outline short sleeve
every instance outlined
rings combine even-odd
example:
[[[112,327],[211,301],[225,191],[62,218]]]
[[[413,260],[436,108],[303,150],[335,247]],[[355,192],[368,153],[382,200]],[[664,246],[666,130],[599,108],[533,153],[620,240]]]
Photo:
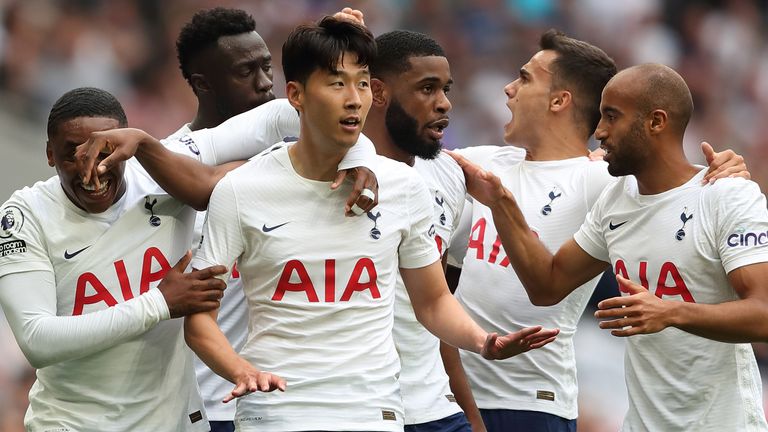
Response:
[[[32,211],[18,195],[18,192],[0,208],[0,277],[9,274],[36,270],[53,272],[53,267],[48,255],[41,225]]]
[[[607,245],[602,227],[603,211],[603,201],[606,194],[604,193],[587,214],[584,222],[579,229],[574,235],[574,239],[579,246],[586,252],[594,258],[604,262],[610,262]]]
[[[350,148],[338,166],[338,170],[343,170],[358,167],[365,167],[372,170],[374,169],[377,159],[377,154],[374,145],[371,140],[361,133],[358,140],[354,146]]]
[[[428,189],[423,180],[416,175],[414,170],[407,192],[408,196],[407,203],[410,222],[409,228],[401,243],[398,251],[400,268],[420,268],[432,264],[440,259],[439,253],[434,239],[435,228],[432,222],[434,214]]]
[[[192,262],[192,267],[199,269],[215,265],[225,265],[229,268],[244,251],[244,245],[236,196],[231,177],[228,173],[215,187],[211,197],[199,247]],[[222,275],[222,279],[226,280],[229,275]]]
[[[722,179],[711,186],[714,192],[706,205],[715,207],[716,215],[715,238],[717,242],[717,248],[723,267],[728,273],[737,268],[752,264],[763,262],[768,262],[768,209],[766,205],[766,199],[756,183],[742,179]]]

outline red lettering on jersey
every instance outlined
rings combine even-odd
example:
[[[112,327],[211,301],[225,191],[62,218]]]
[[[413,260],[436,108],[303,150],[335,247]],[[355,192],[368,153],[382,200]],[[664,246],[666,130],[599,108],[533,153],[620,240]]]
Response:
[[[435,235],[435,239],[440,256],[442,256],[443,250],[443,242],[442,238],[438,235]]]
[[[678,270],[674,264],[670,262],[665,262],[662,266],[660,272],[655,295],[662,299],[664,295],[671,296],[679,295],[687,302],[695,303],[695,300],[689,291]],[[666,285],[666,280],[671,274],[674,285],[670,286]]]
[[[234,263],[232,269],[232,271],[231,278],[234,279],[240,278],[240,274],[238,269],[237,268],[237,263]]]
[[[314,287],[304,265],[299,260],[289,260],[286,264],[281,275],[275,292],[272,298],[273,302],[281,300],[287,291],[304,291],[309,302],[318,302],[319,300]],[[291,277],[295,270],[300,281],[296,283],[290,282]]]
[[[126,269],[125,264],[123,260],[119,260],[114,263],[114,267],[117,275],[123,298],[126,301],[132,299],[134,296],[131,289],[130,283]]]
[[[92,273],[88,272],[80,275],[77,282],[74,304],[72,315],[74,316],[82,314],[85,305],[104,302],[110,307],[118,303],[97,277]],[[92,295],[86,295],[86,284],[90,284],[96,293]]]
[[[484,248],[483,244],[487,222],[486,222],[485,218],[480,218],[474,225],[471,230],[470,236],[468,244],[468,249],[476,249],[476,258],[481,260],[484,259]]]
[[[614,273],[619,274],[626,279],[630,279],[627,271],[626,266],[623,260],[620,259],[616,261]],[[625,288],[621,285],[618,286],[620,292],[629,293],[629,290]]]
[[[142,270],[140,285],[140,295],[148,291],[150,283],[161,280],[171,267],[167,260],[159,249],[155,247],[150,247],[145,251],[143,259]],[[151,271],[153,258],[161,266],[160,270],[153,272]]]
[[[380,293],[377,286],[377,273],[373,261],[369,258],[362,258],[356,263],[344,292],[340,300],[341,301],[349,301],[353,292],[358,291],[370,290],[372,298],[376,299],[381,297]],[[368,274],[368,282],[361,282],[360,280],[363,270],[366,270]]]
[[[325,261],[325,302],[335,302],[335,260],[330,259]]]
[[[491,263],[495,263],[501,247],[501,240],[499,236],[497,235],[495,242],[493,243],[492,250],[489,256],[488,262]]]
[[[676,266],[671,262],[664,262],[659,273],[656,289],[654,294],[661,299],[664,296],[681,296],[685,302],[696,303],[682,278]],[[649,289],[647,273],[648,262],[642,260],[639,264],[639,278],[642,285],[647,289]],[[630,279],[627,271],[625,262],[620,259],[616,261],[614,273],[622,275],[625,279]],[[670,275],[674,284],[670,286],[665,283]],[[629,293],[620,284],[618,289],[622,292]]]

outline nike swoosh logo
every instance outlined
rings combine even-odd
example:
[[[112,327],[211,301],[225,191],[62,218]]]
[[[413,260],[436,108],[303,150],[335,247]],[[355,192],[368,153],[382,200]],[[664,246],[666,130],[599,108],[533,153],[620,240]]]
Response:
[[[272,231],[285,225],[289,223],[291,221],[270,227],[266,226],[266,224],[263,225],[262,230],[266,233]]]
[[[610,230],[614,230],[620,227],[629,221],[625,221],[620,223],[619,223],[615,225],[611,222],[609,222],[609,228]]]
[[[90,245],[81,249],[70,254],[65,249],[64,258],[68,260],[74,257],[84,251],[90,247]]]

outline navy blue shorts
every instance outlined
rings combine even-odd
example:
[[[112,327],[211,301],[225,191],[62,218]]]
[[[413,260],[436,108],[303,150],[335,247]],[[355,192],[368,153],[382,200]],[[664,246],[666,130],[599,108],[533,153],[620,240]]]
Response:
[[[420,424],[406,425],[404,428],[405,432],[471,432],[471,427],[463,412],[459,412],[448,417],[442,419]]]
[[[542,412],[518,410],[492,409],[479,409],[486,428],[488,432],[576,432],[576,419],[570,420],[551,414]]]
[[[235,432],[234,421],[210,421],[211,432]]]

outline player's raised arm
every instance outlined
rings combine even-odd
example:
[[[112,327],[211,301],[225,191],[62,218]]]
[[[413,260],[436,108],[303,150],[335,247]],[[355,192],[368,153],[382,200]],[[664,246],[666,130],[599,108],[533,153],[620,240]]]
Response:
[[[451,153],[465,172],[468,192],[474,198],[491,209],[495,226],[506,252],[515,271],[525,288],[532,303],[541,306],[556,304],[577,288],[604,271],[608,264],[589,255],[572,239],[567,242],[553,255],[537,237],[528,225],[513,196],[501,183],[498,177],[474,164],[456,153]]]

